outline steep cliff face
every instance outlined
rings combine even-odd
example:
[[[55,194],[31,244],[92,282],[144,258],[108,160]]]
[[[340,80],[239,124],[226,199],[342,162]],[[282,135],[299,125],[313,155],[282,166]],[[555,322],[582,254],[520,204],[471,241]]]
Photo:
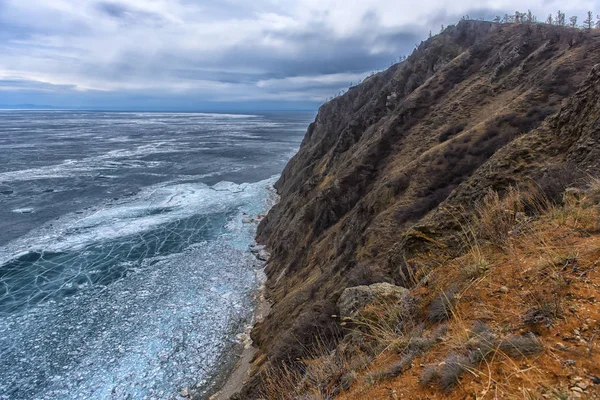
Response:
[[[598,33],[544,25],[504,25],[474,21],[464,21],[421,44],[407,60],[369,78],[340,97],[322,105],[297,154],[287,166],[276,186],[282,200],[260,224],[258,239],[269,246],[273,255],[267,267],[267,294],[273,305],[270,315],[253,330],[253,338],[263,355],[258,362],[292,359],[313,342],[316,333],[326,337],[335,324],[336,302],[346,287],[382,282],[408,287],[413,283],[410,257],[429,248],[451,244],[457,221],[455,209],[468,209],[490,189],[499,190],[532,179],[544,185],[545,176],[568,164],[582,171],[598,167],[600,70],[596,67],[585,82],[593,66],[600,62],[600,37]]]

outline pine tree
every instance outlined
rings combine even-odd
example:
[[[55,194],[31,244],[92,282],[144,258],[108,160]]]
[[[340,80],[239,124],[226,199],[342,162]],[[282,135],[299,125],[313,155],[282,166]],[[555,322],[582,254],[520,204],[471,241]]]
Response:
[[[599,16],[598,14],[597,19],[595,26],[596,29],[600,29],[600,14]]]
[[[564,13],[559,10],[558,10],[555,21],[555,25],[564,26],[566,25],[566,18],[565,13]]]
[[[569,18],[570,24],[570,25],[572,28],[576,28],[577,26],[577,22],[578,18],[577,16],[573,16]]]
[[[584,25],[583,25],[585,29],[587,29],[591,30],[593,25],[593,15],[592,11],[588,11],[587,13],[587,17],[583,22]]]
[[[527,14],[526,19],[528,23],[531,23],[535,21],[535,17],[533,15],[531,10],[528,10]]]
[[[551,14],[549,14],[546,20],[546,23],[550,25],[553,25],[553,18]]]

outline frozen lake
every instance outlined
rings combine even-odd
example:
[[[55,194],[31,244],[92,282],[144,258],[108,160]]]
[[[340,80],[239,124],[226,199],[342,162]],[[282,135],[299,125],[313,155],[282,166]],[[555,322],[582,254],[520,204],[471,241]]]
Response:
[[[299,145],[313,114],[301,113],[260,115],[141,113],[32,112],[0,111],[0,399],[174,399],[182,388],[207,387],[232,350],[235,336],[251,321],[253,296],[261,266],[249,252],[257,226],[243,223],[241,219],[265,212],[275,197],[270,186]]]

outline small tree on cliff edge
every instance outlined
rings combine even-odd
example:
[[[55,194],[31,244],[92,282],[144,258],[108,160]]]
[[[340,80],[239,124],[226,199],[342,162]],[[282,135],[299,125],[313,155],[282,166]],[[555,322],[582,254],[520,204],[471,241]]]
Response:
[[[564,13],[559,10],[557,13],[555,20],[555,25],[561,26],[565,26],[566,24],[566,17],[565,13]]]
[[[527,23],[531,23],[535,21],[536,19],[537,18],[533,15],[531,10],[529,9],[526,16],[526,21]]]
[[[514,22],[518,24],[523,22],[522,19],[522,13],[518,12],[520,11],[515,11],[514,18]]]
[[[585,28],[591,30],[593,25],[593,15],[592,11],[588,11],[587,13],[587,17],[583,22],[584,29]]]
[[[549,14],[546,20],[546,23],[549,25],[553,25],[553,19],[552,14]]]
[[[576,28],[577,26],[577,22],[578,18],[577,16],[573,16],[569,18],[570,24],[570,25],[572,28]]]

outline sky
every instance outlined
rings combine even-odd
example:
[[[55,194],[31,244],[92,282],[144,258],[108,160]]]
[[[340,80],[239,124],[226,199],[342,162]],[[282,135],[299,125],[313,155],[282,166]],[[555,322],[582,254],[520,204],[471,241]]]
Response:
[[[520,0],[447,1],[431,0],[409,1],[393,0],[17,0],[0,0],[0,106],[31,104],[68,108],[143,109],[153,110],[316,109],[320,103],[375,71],[387,68],[401,56],[409,54],[432,31],[437,34],[441,25],[455,23],[464,15],[487,18],[529,8],[542,20],[559,9],[582,20],[588,9],[600,15],[600,0],[532,0],[526,5]]]

